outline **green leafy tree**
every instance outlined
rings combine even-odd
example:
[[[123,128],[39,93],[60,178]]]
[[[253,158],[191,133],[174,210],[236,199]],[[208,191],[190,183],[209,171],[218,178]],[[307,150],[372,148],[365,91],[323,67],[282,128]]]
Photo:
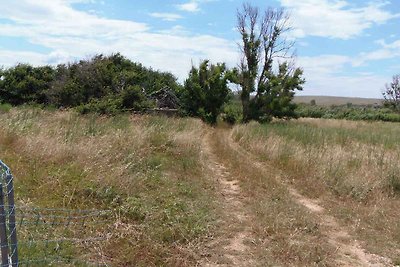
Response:
[[[296,105],[292,102],[295,92],[294,90],[302,90],[302,85],[305,81],[301,77],[302,73],[302,69],[292,69],[286,62],[279,65],[279,70],[276,74],[270,73],[267,83],[262,83],[255,98],[250,103],[250,115],[252,119],[264,122],[270,121],[272,117],[281,118],[295,118],[298,116],[295,112]]]
[[[288,42],[284,36],[286,32],[290,30],[288,23],[289,17],[287,13],[282,9],[277,10],[269,7],[262,16],[259,9],[248,4],[244,4],[242,10],[238,11],[237,16],[237,29],[241,36],[242,41],[240,46],[242,54],[242,59],[238,68],[235,82],[241,86],[241,98],[243,109],[243,121],[248,121],[252,119],[265,121],[270,119],[272,116],[287,117],[294,116],[293,108],[291,101],[294,95],[294,90],[302,90],[301,84],[305,81],[301,78],[302,72],[300,69],[295,69],[289,64],[285,62],[281,63],[275,61],[278,59],[288,60],[292,58],[290,52],[294,44],[293,42]],[[274,62],[278,67],[278,71],[274,71]]]
[[[45,92],[49,89],[51,83],[54,78],[54,69],[49,66],[36,67],[26,64],[19,64],[14,67],[1,71],[0,88],[0,97],[2,102],[6,102],[14,105],[18,105],[26,103],[34,103],[45,104],[46,102]]]
[[[393,109],[393,110],[400,111],[400,75],[394,75],[392,81],[390,84],[386,84],[385,87],[384,91],[382,93],[385,100],[384,103],[387,106]]]
[[[185,110],[189,115],[199,117],[211,124],[216,123],[217,118],[221,111],[224,103],[228,102],[230,90],[228,87],[228,81],[231,76],[231,72],[227,70],[226,66],[222,63],[215,64],[210,64],[208,60],[204,60],[199,66],[199,69],[193,66],[187,79],[184,84],[184,88],[182,93],[183,105]]]

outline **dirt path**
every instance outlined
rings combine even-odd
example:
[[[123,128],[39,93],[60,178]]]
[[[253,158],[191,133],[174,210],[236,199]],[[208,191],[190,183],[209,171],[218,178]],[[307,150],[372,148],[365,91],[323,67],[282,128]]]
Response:
[[[256,266],[255,262],[252,256],[252,244],[253,237],[250,229],[248,225],[250,225],[251,216],[247,211],[243,202],[244,196],[239,185],[237,180],[233,177],[224,165],[218,160],[218,156],[213,151],[211,143],[212,134],[207,134],[203,140],[203,152],[213,179],[217,180],[220,194],[220,206],[222,204],[224,221],[220,223],[220,229],[217,230],[222,234],[214,239],[210,240],[207,245],[207,255],[198,265],[203,266]]]
[[[310,212],[316,215],[319,219],[319,223],[322,232],[328,239],[331,245],[333,245],[336,249],[336,265],[341,266],[374,266],[378,267],[383,266],[393,266],[390,260],[384,257],[369,253],[364,250],[359,242],[353,238],[345,228],[341,226],[335,218],[327,213],[317,200],[308,198],[302,195],[294,188],[286,183],[278,176],[276,179],[287,187],[290,194],[297,203],[305,207]],[[228,138],[231,149],[243,157],[243,161],[253,165],[264,172],[269,172],[272,170],[279,175],[280,171],[273,167],[261,162],[253,155],[245,150],[234,141],[231,134]]]

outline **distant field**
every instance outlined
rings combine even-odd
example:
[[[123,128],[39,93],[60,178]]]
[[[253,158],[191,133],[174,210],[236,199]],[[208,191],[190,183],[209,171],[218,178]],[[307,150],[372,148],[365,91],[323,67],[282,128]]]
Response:
[[[295,96],[294,101],[296,103],[310,103],[310,101],[314,99],[315,100],[317,105],[327,106],[334,105],[344,105],[348,103],[352,103],[354,105],[367,105],[382,104],[383,99],[370,98],[366,98],[346,97],[324,96]]]

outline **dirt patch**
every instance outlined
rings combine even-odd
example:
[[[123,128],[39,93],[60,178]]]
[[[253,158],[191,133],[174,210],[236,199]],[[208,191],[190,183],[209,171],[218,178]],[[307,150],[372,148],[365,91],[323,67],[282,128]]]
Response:
[[[243,202],[244,196],[239,185],[239,181],[234,178],[223,164],[219,162],[218,157],[213,151],[210,139],[213,137],[209,134],[203,139],[203,151],[207,165],[212,175],[212,179],[216,180],[220,194],[219,202],[223,209],[224,213],[223,215],[224,221],[220,222],[220,227],[218,236],[210,239],[206,246],[207,253],[205,253],[205,257],[199,262],[199,266],[256,266],[255,261],[252,257],[252,251],[254,251],[251,246],[253,238],[250,227],[251,216],[247,211]]]
[[[320,220],[319,224],[321,225],[324,233],[327,237],[330,244],[336,248],[337,260],[338,265],[343,266],[393,266],[390,260],[386,258],[366,252],[361,246],[360,243],[351,236],[344,227],[340,226],[336,219],[332,216],[326,213],[324,208],[318,204],[316,200],[310,199],[300,194],[293,188],[289,188],[289,192],[294,198],[296,202],[304,206],[312,213],[317,213]]]

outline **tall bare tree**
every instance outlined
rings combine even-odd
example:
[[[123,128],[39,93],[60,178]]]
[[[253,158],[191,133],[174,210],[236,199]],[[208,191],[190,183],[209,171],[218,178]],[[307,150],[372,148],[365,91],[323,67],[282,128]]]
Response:
[[[241,87],[241,97],[243,108],[243,114],[244,122],[252,119],[250,107],[252,101],[250,98],[251,94],[255,92],[254,101],[257,102],[268,89],[268,84],[273,75],[273,64],[275,59],[281,58],[288,60],[293,58],[292,49],[295,43],[288,40],[285,34],[291,29],[289,23],[289,14],[283,9],[278,9],[268,8],[262,13],[259,8],[248,4],[243,4],[242,9],[237,11],[237,29],[241,36],[241,41],[240,46],[242,57],[239,66],[239,73],[237,82]],[[295,73],[299,79],[302,74],[299,69],[294,69],[293,65],[285,63],[285,70],[288,77],[292,77]],[[296,89],[301,90],[301,85],[305,81],[300,79]]]

